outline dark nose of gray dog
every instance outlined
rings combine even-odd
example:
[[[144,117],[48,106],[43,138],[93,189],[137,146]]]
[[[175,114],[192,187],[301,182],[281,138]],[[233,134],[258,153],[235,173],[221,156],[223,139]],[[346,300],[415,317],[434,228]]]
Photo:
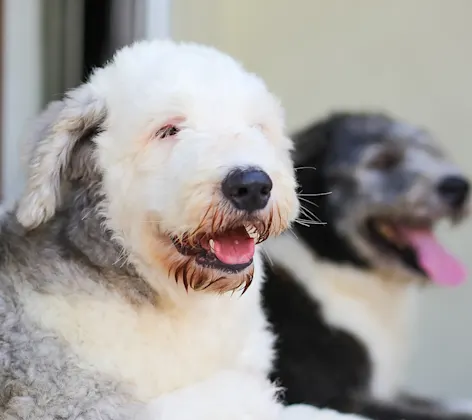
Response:
[[[252,212],[263,209],[268,203],[273,185],[271,179],[266,172],[259,169],[237,169],[230,172],[222,184],[222,191],[224,195],[237,209]]]
[[[455,209],[457,209],[464,205],[464,204],[468,198],[470,189],[470,185],[469,181],[465,178],[460,176],[447,176],[440,181],[438,185],[438,191],[441,196],[449,205]]]

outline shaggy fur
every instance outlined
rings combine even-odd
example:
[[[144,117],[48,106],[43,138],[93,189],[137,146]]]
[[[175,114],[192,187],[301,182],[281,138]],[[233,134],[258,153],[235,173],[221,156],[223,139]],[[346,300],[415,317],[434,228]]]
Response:
[[[241,226],[249,229],[257,242],[286,229],[299,211],[290,152],[293,143],[285,136],[281,108],[260,79],[248,73],[229,57],[205,46],[155,41],[139,43],[121,50],[107,66],[94,72],[89,82],[68,93],[63,101],[52,103],[38,121],[28,147],[28,184],[14,211],[3,216],[0,229],[0,419],[45,419],[120,420],[140,415],[150,419],[275,419],[280,412],[275,386],[266,379],[271,366],[273,339],[260,306],[261,264],[257,249],[253,261],[244,267],[214,268],[210,252],[203,249],[203,240]],[[221,192],[221,183],[233,169],[252,167],[265,171],[273,184],[268,205],[253,213],[234,208]]]
[[[441,218],[461,219],[465,212],[468,184],[466,179],[441,151],[427,132],[380,114],[335,114],[296,135],[297,149],[296,162],[303,216],[292,232],[266,242],[268,279],[264,286],[263,295],[268,316],[279,338],[277,343],[278,357],[273,375],[286,389],[285,395],[287,403],[305,403],[320,407],[329,407],[348,413],[358,413],[378,420],[459,418],[434,402],[400,396],[405,361],[408,353],[408,337],[413,323],[416,298],[419,289],[427,280],[411,249],[391,246],[379,236],[372,236],[370,223],[380,220],[392,223],[394,227],[405,225],[431,226]],[[453,176],[462,181],[463,195],[451,204],[447,195],[438,187],[445,178]],[[327,224],[313,227],[316,218]]]

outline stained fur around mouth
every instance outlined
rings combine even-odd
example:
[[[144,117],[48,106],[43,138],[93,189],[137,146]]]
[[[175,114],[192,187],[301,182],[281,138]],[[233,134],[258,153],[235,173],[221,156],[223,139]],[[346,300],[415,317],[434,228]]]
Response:
[[[178,240],[174,235],[171,238],[175,247],[179,253],[185,256],[194,258],[195,263],[203,267],[213,269],[217,269],[228,274],[235,274],[244,270],[253,264],[253,257],[247,263],[241,264],[226,264],[219,260],[214,253],[206,249],[197,240],[197,244],[193,246],[185,244],[185,241]]]
[[[206,268],[219,270],[227,274],[236,274],[242,272],[253,264],[253,259],[243,264],[227,264],[219,260],[211,250],[208,244],[205,248],[202,244],[209,241],[214,235],[221,235],[232,230],[243,228],[248,232],[248,235],[254,238],[255,244],[260,244],[266,240],[270,235],[274,220],[273,211],[269,211],[269,216],[264,218],[262,215],[249,216],[242,212],[228,211],[221,212],[213,211],[213,215],[209,218],[210,208],[199,227],[193,233],[186,233],[182,235],[168,234],[175,248],[181,255],[192,258],[195,263],[200,266]]]

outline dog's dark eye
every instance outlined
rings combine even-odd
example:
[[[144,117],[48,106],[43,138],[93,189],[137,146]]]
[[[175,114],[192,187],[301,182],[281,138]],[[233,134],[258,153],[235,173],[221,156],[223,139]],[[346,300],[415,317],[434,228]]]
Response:
[[[396,167],[400,163],[401,157],[399,154],[393,153],[381,153],[369,162],[369,167],[374,169],[381,170],[386,170],[384,171],[390,170]]]
[[[179,128],[173,125],[165,125],[156,132],[156,137],[160,139],[173,136],[177,134],[180,131]]]

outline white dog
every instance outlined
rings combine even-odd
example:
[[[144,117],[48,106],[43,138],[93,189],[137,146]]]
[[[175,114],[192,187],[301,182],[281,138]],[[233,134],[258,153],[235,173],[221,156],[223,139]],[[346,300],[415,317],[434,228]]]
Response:
[[[261,266],[256,244],[286,229],[299,212],[290,153],[292,143],[285,135],[281,108],[260,79],[246,71],[231,58],[208,47],[162,41],[137,43],[118,52],[110,64],[95,72],[89,81],[67,95],[64,101],[53,103],[41,117],[31,145],[27,187],[16,209],[3,218],[0,244],[0,419],[128,419],[138,415],[154,419],[203,420],[276,419],[280,413],[276,387],[266,379],[271,366],[273,340],[260,306]]]

